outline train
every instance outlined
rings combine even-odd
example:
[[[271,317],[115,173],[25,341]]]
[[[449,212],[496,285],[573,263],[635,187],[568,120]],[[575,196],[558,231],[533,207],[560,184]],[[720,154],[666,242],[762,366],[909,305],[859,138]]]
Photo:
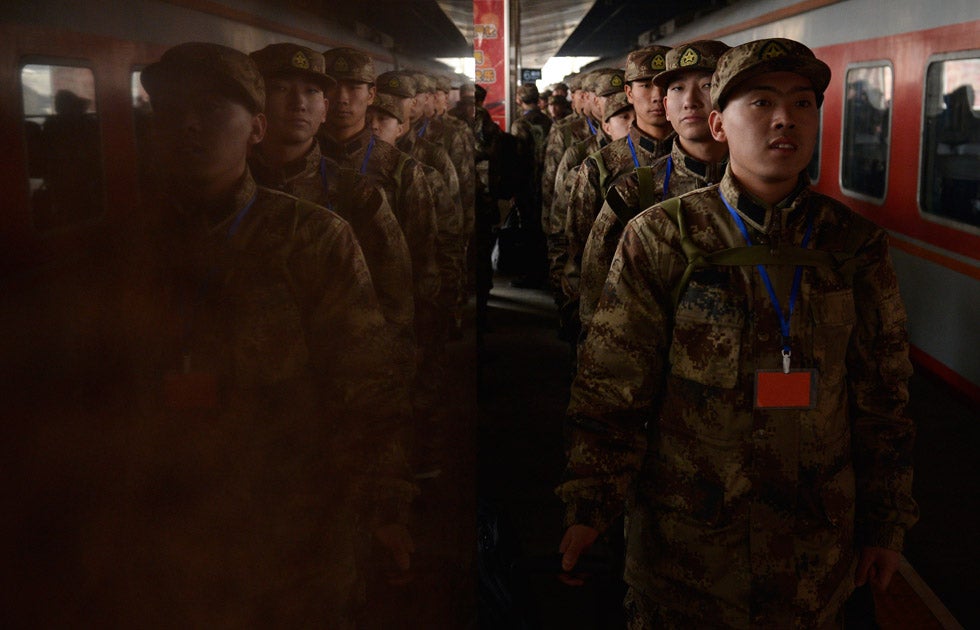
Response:
[[[966,0],[928,4],[912,0],[738,1],[671,31],[656,42],[671,45],[699,39],[718,39],[732,46],[765,37],[786,37],[806,43],[833,71],[822,108],[821,139],[809,172],[815,189],[840,200],[889,231],[891,252],[908,314],[911,354],[916,366],[941,379],[966,400],[980,402],[980,222],[980,30],[980,4]]]

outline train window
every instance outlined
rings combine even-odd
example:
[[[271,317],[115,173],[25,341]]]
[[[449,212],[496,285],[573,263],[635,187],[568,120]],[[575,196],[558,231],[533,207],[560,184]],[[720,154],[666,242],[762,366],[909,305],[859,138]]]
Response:
[[[90,68],[62,65],[26,64],[21,67],[21,83],[28,158],[28,177],[32,202],[32,211],[35,229],[42,232],[70,226],[101,215],[104,211],[103,163],[100,139],[100,124],[95,105],[95,89],[94,76]]]
[[[858,196],[881,202],[885,198],[888,164],[893,82],[892,66],[882,62],[851,66],[846,73],[845,84],[846,99],[844,105],[841,162],[841,189]]]
[[[928,65],[926,77],[920,183],[920,205],[924,213],[980,228],[980,96],[976,93],[980,83],[980,53],[975,52],[935,60]]]
[[[822,107],[820,110],[820,119],[818,129],[818,133],[813,154],[807,168],[807,173],[811,183],[814,183],[818,181],[820,173],[820,162],[822,138],[823,112]]]

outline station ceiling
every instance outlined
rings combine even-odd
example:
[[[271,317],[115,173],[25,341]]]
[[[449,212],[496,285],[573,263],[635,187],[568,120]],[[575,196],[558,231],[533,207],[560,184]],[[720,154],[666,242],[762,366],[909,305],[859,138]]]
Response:
[[[672,22],[679,26],[718,8],[731,4],[735,0],[519,0],[521,65],[525,67],[541,67],[551,56],[577,56],[618,57],[637,47],[639,37],[652,32],[669,31]],[[337,21],[360,25],[383,40],[394,41],[397,52],[430,57],[462,57],[471,55],[473,0],[377,0],[341,3],[327,0],[320,0],[323,15]],[[314,4],[318,0],[292,0]]]

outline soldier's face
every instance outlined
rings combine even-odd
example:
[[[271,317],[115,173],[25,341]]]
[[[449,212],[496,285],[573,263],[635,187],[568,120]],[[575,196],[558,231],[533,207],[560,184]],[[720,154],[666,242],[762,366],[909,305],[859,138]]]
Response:
[[[420,103],[422,114],[426,117],[430,117],[434,115],[436,110],[434,101],[433,94],[428,92],[419,92],[416,97],[417,101]]]
[[[633,104],[636,115],[638,121],[645,126],[660,127],[668,124],[665,107],[663,101],[664,93],[650,78],[631,82],[626,84],[626,91],[629,102]]]
[[[771,72],[749,79],[735,90],[723,111],[712,111],[709,118],[712,134],[716,140],[728,143],[730,164],[734,175],[752,193],[767,201],[779,201],[795,187],[800,172],[805,169],[811,158],[816,142],[819,120],[816,95],[809,80],[793,72]]]
[[[437,114],[442,115],[447,111],[448,107],[448,94],[440,90],[435,93],[435,109]]]
[[[376,91],[374,85],[360,82],[346,81],[340,81],[337,85],[330,89],[327,94],[330,105],[327,120],[331,126],[342,129],[359,128],[364,125],[368,106],[373,102]]]
[[[370,118],[370,125],[374,136],[390,144],[394,144],[404,131],[404,125],[398,122],[396,118],[376,108],[372,108]]]
[[[205,191],[237,180],[244,171],[248,148],[261,141],[265,131],[265,118],[263,114],[253,114],[242,104],[217,91],[207,78],[190,76],[153,97],[153,141],[154,151],[166,174],[183,185]]]
[[[693,142],[710,142],[712,138],[708,122],[708,116],[711,110],[710,97],[711,73],[705,72],[690,72],[682,74],[668,84],[665,100],[667,119],[681,138]]]
[[[610,136],[612,140],[618,140],[628,135],[630,126],[635,118],[635,114],[633,108],[628,108],[614,115],[607,121],[603,123],[603,130]]]
[[[266,79],[266,116],[269,123],[265,142],[288,144],[304,143],[310,141],[326,118],[327,102],[323,91],[319,84],[301,76],[280,76]]]

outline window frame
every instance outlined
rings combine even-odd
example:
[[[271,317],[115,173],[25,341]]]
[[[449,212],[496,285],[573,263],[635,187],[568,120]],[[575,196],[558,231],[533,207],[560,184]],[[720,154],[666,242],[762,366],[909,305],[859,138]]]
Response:
[[[889,193],[889,182],[891,170],[892,128],[894,118],[896,78],[893,60],[889,59],[877,59],[846,64],[843,76],[840,123],[840,139],[838,161],[838,187],[843,195],[879,206],[884,205]],[[844,180],[847,120],[847,110],[848,76],[851,71],[865,68],[887,68],[891,77],[891,94],[886,133],[887,151],[885,157],[884,180],[884,186],[881,197],[876,197],[860,191],[854,190],[846,186]]]

